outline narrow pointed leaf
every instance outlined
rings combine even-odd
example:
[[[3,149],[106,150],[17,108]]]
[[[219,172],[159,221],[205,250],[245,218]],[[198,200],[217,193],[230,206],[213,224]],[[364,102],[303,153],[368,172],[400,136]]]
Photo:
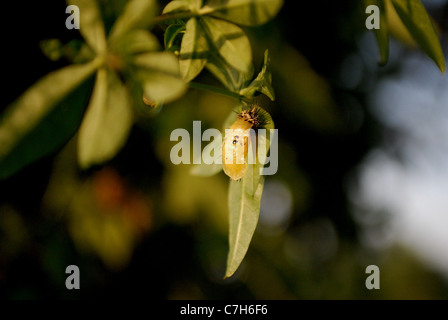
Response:
[[[432,22],[420,0],[391,0],[396,11],[414,39],[419,45],[422,50],[434,61],[443,73],[445,70],[445,61],[438,36]]]
[[[255,79],[251,82],[249,86],[239,91],[240,94],[249,98],[252,98],[257,91],[264,94],[270,98],[273,102],[275,100],[275,96],[273,88],[271,84],[272,82],[272,76],[269,70],[269,64],[270,60],[268,50],[266,50],[264,55],[264,59],[262,68],[260,72]]]
[[[257,225],[259,216],[261,198],[264,185],[264,179],[260,177],[258,169],[256,165],[249,165],[245,176],[239,181],[231,180],[229,187],[229,251],[227,261],[227,265],[225,277],[229,277],[233,275],[240,265],[246,254]]]
[[[252,147],[249,145],[248,158],[249,165],[246,173],[240,181],[231,180],[229,187],[229,196],[228,200],[229,206],[229,248],[225,278],[232,276],[238,268],[245,257],[258,222],[262,194],[264,186],[264,178],[261,173],[270,145],[270,135],[269,129],[274,129],[274,124],[271,117],[266,111],[262,110],[267,122],[265,128],[267,131],[265,136],[263,135],[257,137],[258,146],[263,144],[266,146],[265,153],[258,158],[258,150],[255,155],[252,152]],[[225,121],[227,128],[236,118],[236,113],[234,112]],[[258,160],[252,165],[254,157]]]
[[[79,132],[78,143],[78,161],[81,168],[86,168],[95,164],[100,164],[113,158],[125,143],[132,125],[133,119],[133,114],[127,90],[114,73],[101,68],[97,74],[97,78],[91,100]]]

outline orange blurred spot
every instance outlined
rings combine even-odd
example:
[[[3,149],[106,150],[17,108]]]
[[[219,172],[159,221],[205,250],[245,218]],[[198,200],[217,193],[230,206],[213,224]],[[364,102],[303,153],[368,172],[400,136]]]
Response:
[[[138,193],[134,193],[129,195],[125,204],[124,213],[126,221],[127,221],[132,229],[137,233],[144,233],[150,230],[152,223],[152,211],[151,204]]]
[[[101,209],[113,209],[122,206],[124,202],[126,193],[125,188],[122,177],[117,173],[117,171],[110,167],[106,167],[101,170],[94,175],[93,180],[94,197],[98,205]]]

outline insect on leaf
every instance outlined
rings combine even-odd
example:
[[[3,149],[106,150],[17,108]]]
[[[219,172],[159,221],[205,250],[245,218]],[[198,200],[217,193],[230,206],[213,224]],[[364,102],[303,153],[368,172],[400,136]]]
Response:
[[[258,157],[254,148],[249,147],[248,158],[248,166],[247,171],[243,178],[239,181],[231,180],[229,187],[229,196],[228,200],[229,206],[229,248],[225,278],[232,276],[238,268],[243,260],[246,254],[257,225],[259,216],[261,199],[264,186],[264,179],[261,173],[269,149],[270,143],[269,135],[261,136],[258,139],[258,146],[264,143],[266,153]],[[267,121],[266,130],[274,129],[274,124],[269,114],[263,110],[264,115]],[[226,121],[230,121],[235,116],[230,116]]]

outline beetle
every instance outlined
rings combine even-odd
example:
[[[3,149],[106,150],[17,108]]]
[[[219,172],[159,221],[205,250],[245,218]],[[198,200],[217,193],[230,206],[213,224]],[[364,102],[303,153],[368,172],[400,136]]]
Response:
[[[224,139],[222,150],[223,171],[233,180],[240,180],[246,173],[248,165],[247,158],[250,140],[250,129],[258,129],[264,127],[266,124],[266,119],[264,115],[264,111],[257,105],[252,105],[244,109],[237,115],[237,118],[231,126]]]

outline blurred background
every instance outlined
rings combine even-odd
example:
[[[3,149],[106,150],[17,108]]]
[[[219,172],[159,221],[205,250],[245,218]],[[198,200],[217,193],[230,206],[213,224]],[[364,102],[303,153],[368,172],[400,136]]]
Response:
[[[261,65],[264,49],[269,49],[276,101],[260,98],[258,102],[270,112],[279,131],[279,170],[275,176],[267,176],[262,201],[259,224],[243,264],[232,278],[223,280],[228,248],[227,194],[228,178],[222,173],[209,178],[191,177],[188,165],[173,166],[170,161],[170,132],[178,127],[192,131],[192,120],[201,120],[203,128],[219,128],[236,103],[232,99],[192,89],[183,98],[156,111],[150,111],[142,105],[135,107],[137,119],[127,144],[112,162],[81,172],[76,163],[76,134],[65,146],[0,183],[0,298],[5,299],[151,298],[168,299],[448,299],[448,78],[396,28],[396,36],[404,41],[391,40],[390,62],[384,67],[378,67],[378,48],[373,34],[365,29],[366,16],[362,1],[287,1],[276,19],[261,27],[245,29],[251,40],[255,66]],[[63,60],[52,62],[45,57],[39,46],[43,39],[58,38],[64,43],[81,38],[77,31],[65,29],[65,1],[32,2],[26,6],[10,0],[2,21],[2,51],[4,87],[1,104],[2,110],[43,75],[69,63]],[[439,26],[444,53],[448,52],[448,0],[422,1]],[[81,290],[67,290],[65,268],[73,263],[81,270]],[[377,265],[381,271],[380,290],[366,290],[367,265]],[[101,0],[106,25],[118,14],[123,1]],[[204,71],[197,80],[211,85],[221,85],[209,74]],[[80,103],[86,102],[93,84],[91,80],[85,97],[79,95]],[[157,27],[152,31],[162,39],[163,28]]]

